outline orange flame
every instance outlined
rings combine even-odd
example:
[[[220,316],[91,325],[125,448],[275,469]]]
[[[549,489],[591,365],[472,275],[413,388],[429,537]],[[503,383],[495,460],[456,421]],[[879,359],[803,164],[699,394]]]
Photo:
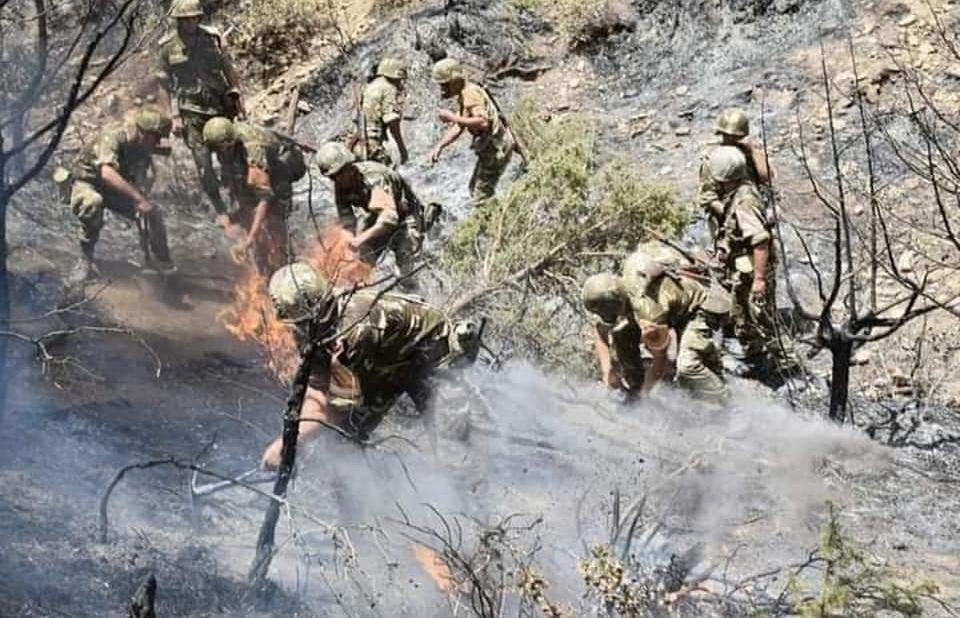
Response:
[[[264,349],[266,366],[281,382],[288,383],[297,369],[299,361],[293,332],[290,326],[277,319],[267,292],[267,278],[259,274],[253,264],[246,262],[243,276],[234,289],[234,303],[216,317],[230,333],[242,341],[255,341]],[[304,253],[303,259],[312,265],[334,285],[340,285],[366,282],[372,270],[371,266],[359,260],[349,243],[352,237],[349,232],[338,226],[331,226],[321,231]]]
[[[424,570],[434,581],[440,590],[448,594],[455,590],[456,584],[453,574],[446,562],[439,553],[428,547],[418,544],[414,544],[413,549],[415,558]]]

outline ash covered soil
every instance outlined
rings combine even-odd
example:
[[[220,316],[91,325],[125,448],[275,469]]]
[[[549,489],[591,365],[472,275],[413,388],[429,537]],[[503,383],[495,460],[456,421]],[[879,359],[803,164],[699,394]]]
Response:
[[[76,364],[54,364],[41,376],[31,347],[23,346],[10,381],[10,400],[0,436],[0,616],[118,616],[148,570],[157,573],[161,616],[452,615],[446,596],[417,560],[416,543],[427,542],[401,521],[438,527],[435,513],[490,522],[516,513],[537,524],[537,563],[550,583],[551,599],[580,609],[584,583],[577,569],[586,545],[606,542],[614,490],[630,501],[647,496],[644,558],[655,563],[700,545],[699,573],[716,589],[769,569],[802,562],[817,545],[828,500],[842,507],[840,519],[876,563],[895,565],[907,576],[941,582],[943,598],[960,602],[958,455],[951,447],[893,449],[820,419],[820,407],[796,412],[750,384],[737,382],[731,409],[711,413],[670,391],[626,408],[596,385],[513,361],[497,373],[478,367],[467,376],[476,391],[465,409],[456,392],[442,393],[436,440],[418,418],[397,413],[376,434],[401,436],[365,450],[327,434],[305,450],[279,533],[279,552],[271,575],[277,588],[255,600],[244,583],[266,499],[237,488],[191,504],[187,472],[164,466],[130,472],[109,500],[108,543],[96,543],[99,499],[120,466],[153,459],[198,457],[213,470],[235,473],[249,468],[279,427],[285,392],[265,370],[258,347],[234,340],[217,320],[240,273],[226,254],[226,241],[181,189],[160,189],[179,275],[164,284],[142,276],[126,263],[136,251],[136,232],[113,219],[98,248],[111,284],[76,311],[21,325],[34,334],[83,325],[132,329],[143,341],[116,333],[84,333],[54,345]],[[451,53],[487,67],[513,62],[551,67],[532,82],[504,76],[494,89],[504,107],[528,93],[549,101],[548,114],[579,110],[596,114],[606,146],[633,153],[644,172],[676,181],[682,196],[692,195],[700,147],[719,108],[735,102],[756,113],[765,90],[771,149],[783,183],[785,209],[802,219],[809,195],[789,151],[795,111],[816,106],[800,95],[816,87],[815,68],[808,61],[821,26],[829,38],[868,19],[896,28],[903,12],[888,14],[886,3],[823,2],[731,3],[708,9],[695,2],[625,4],[628,29],[571,54],[556,48],[557,35],[537,17],[499,5],[478,9],[468,2],[449,14],[431,6],[378,25],[346,57],[314,66],[302,93],[314,110],[298,121],[298,135],[313,144],[337,134],[349,120],[350,87],[381,52],[441,40]],[[10,223],[18,318],[44,314],[61,298],[60,278],[73,258],[69,217],[54,203],[50,187],[36,186],[20,196]],[[441,197],[449,210],[448,229],[462,216],[472,158],[464,144],[451,149],[437,168],[426,165],[426,154],[441,130],[432,117],[438,100],[428,79],[430,62],[424,51],[412,51],[405,134],[414,159],[404,171],[424,197]],[[315,210],[328,218],[330,194],[317,177],[311,198]],[[303,205],[295,215],[297,239],[302,242],[313,228]],[[949,428],[954,410],[940,407],[926,425]],[[160,188],[182,173],[164,162]],[[431,279],[429,296],[442,302],[445,290]],[[307,183],[301,183],[298,200],[306,203]]]

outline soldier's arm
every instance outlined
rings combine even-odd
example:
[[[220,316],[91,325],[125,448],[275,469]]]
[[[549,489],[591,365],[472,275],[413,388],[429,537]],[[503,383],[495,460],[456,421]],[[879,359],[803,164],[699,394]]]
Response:
[[[766,291],[767,282],[766,277],[770,254],[770,239],[760,244],[754,246],[752,250],[753,274],[753,281],[751,291],[754,296],[762,296]]]
[[[253,215],[246,239],[243,243],[245,247],[252,246],[261,229],[273,197],[273,193],[269,176],[265,170],[251,165],[248,170],[247,184],[251,191],[257,197],[257,203],[254,208]]]
[[[724,205],[720,198],[717,185],[710,173],[705,164],[701,164],[699,172],[699,181],[700,187],[697,200],[698,206],[709,216],[719,219],[723,216]]]
[[[231,88],[232,93],[237,97],[237,109],[240,119],[244,118],[246,114],[241,91],[241,79],[230,54],[228,48],[226,38],[223,34],[218,34],[217,38],[220,51],[223,71],[224,76]]]
[[[464,133],[464,127],[458,124],[452,124],[446,131],[432,151],[431,156],[431,162],[436,163],[438,160],[442,151],[457,140]]]
[[[609,328],[603,324],[597,323],[594,329],[594,344],[596,356],[600,367],[601,379],[605,384],[615,388],[620,386],[620,381],[613,367],[611,354],[608,340]]]
[[[302,445],[315,437],[315,435],[322,427],[321,422],[336,424],[338,420],[335,416],[324,391],[313,386],[308,386],[300,412],[300,422],[298,440],[298,447]],[[265,450],[261,459],[261,468],[268,470],[275,470],[279,466],[282,446],[282,438],[277,437]]]
[[[762,204],[756,199],[751,198],[739,201],[736,205],[735,212],[740,230],[744,241],[749,245],[753,271],[753,283],[752,290],[754,294],[760,295],[765,291],[766,283],[766,275],[769,258],[772,237],[768,229],[762,210]]]
[[[101,164],[100,169],[100,177],[102,182],[111,189],[131,199],[137,206],[138,210],[145,212],[149,212],[150,206],[145,196],[131,183],[126,180],[112,164]]]
[[[377,215],[374,225],[355,237],[352,241],[353,247],[358,247],[375,239],[390,233],[399,225],[399,210],[394,196],[383,187],[377,186],[372,189],[368,209]]]
[[[402,112],[400,97],[397,90],[390,88],[384,92],[380,105],[379,113],[382,121],[387,128],[400,153],[400,163],[405,163],[408,159],[408,153],[403,137],[401,127]]]
[[[641,388],[641,393],[647,393],[659,382],[666,378],[670,373],[670,363],[667,353],[670,340],[670,328],[665,325],[644,322],[641,326],[643,344],[651,356],[650,364],[644,375],[644,382]]]

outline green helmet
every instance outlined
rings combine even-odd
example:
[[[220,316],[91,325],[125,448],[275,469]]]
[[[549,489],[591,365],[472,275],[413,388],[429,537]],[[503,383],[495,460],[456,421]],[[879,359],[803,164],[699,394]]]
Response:
[[[320,147],[316,154],[316,162],[320,173],[328,177],[332,177],[338,173],[346,166],[355,162],[355,157],[345,145],[339,142],[328,142]]]
[[[721,114],[715,127],[716,134],[722,134],[740,138],[746,137],[749,133],[749,120],[747,115],[742,109],[736,108],[727,108]]]
[[[587,310],[599,316],[606,322],[611,323],[622,313],[626,297],[624,293],[621,278],[612,273],[600,273],[588,277],[584,283],[582,290],[582,299]]]
[[[729,182],[738,181],[747,177],[747,163],[745,155],[739,147],[731,146],[718,146],[711,151],[707,159],[708,170],[712,178],[718,182]]]
[[[170,15],[175,18],[181,18],[202,17],[204,14],[199,0],[174,0],[171,5],[170,11]]]
[[[451,58],[444,58],[433,65],[431,75],[433,81],[439,84],[447,83],[455,80],[464,78],[464,74],[462,65],[458,60]]]
[[[153,105],[146,105],[137,110],[133,117],[134,123],[141,131],[149,132],[158,134],[162,137],[166,137],[170,135],[172,128],[172,119],[158,107]]]
[[[277,270],[271,277],[268,286],[268,292],[279,320],[290,323],[296,323],[313,317],[322,304],[331,300],[329,283],[311,266],[304,262],[295,262]]]
[[[205,123],[202,133],[204,144],[215,149],[232,144],[236,141],[237,137],[236,129],[231,121],[227,118],[218,116],[210,119]]]
[[[379,64],[376,71],[376,75],[386,77],[391,79],[402,80],[407,80],[407,70],[402,60],[392,57],[385,57]]]

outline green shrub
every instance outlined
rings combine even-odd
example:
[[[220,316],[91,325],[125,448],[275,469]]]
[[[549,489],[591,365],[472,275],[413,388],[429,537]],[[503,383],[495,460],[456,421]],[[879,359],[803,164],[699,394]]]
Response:
[[[278,0],[271,2],[260,0],[243,0],[236,8],[231,10],[232,21],[235,31],[229,37],[232,50],[237,60],[246,65],[247,70],[257,81],[265,82],[293,64],[308,57],[313,39],[328,23],[319,0]]]

